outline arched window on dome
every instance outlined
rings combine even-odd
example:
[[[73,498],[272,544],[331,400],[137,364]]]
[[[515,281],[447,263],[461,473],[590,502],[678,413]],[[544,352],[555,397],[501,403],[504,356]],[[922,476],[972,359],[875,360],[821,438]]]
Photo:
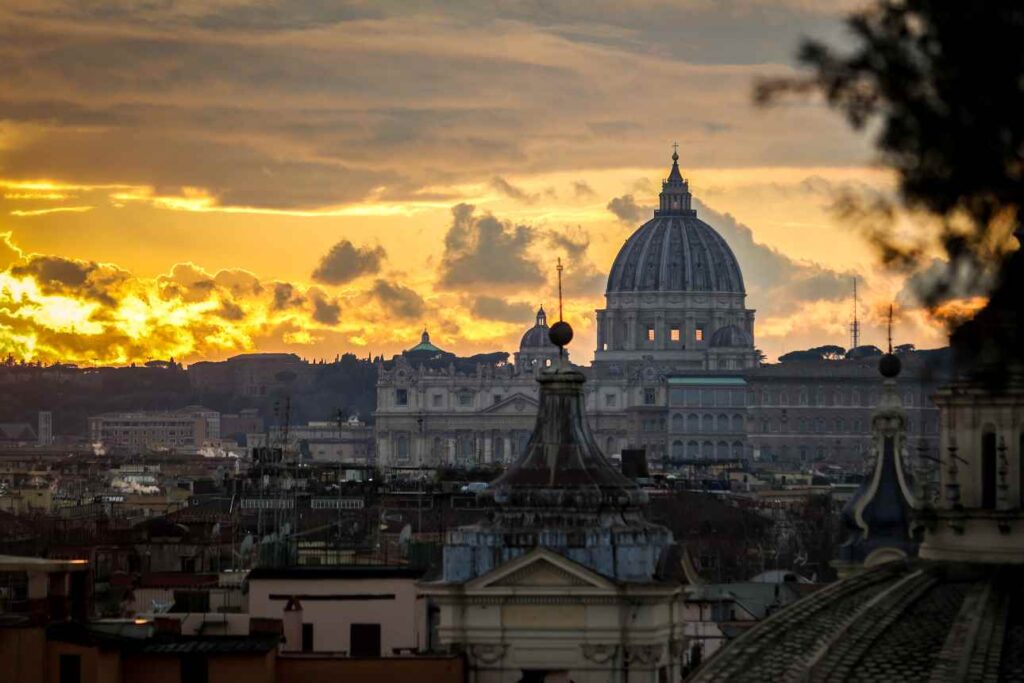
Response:
[[[675,432],[685,432],[685,420],[682,414],[677,413],[672,416],[671,421],[672,430]]]

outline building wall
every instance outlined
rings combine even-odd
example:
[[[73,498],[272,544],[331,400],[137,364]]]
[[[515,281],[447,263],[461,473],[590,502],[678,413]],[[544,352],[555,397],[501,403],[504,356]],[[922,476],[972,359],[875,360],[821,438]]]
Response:
[[[381,656],[391,656],[394,649],[422,649],[426,646],[425,607],[417,598],[415,579],[376,578],[368,579],[257,579],[249,581],[249,610],[253,617],[283,619],[287,599],[271,599],[271,595],[298,596],[302,606],[302,622],[313,624],[314,652],[350,652],[350,625],[356,623],[381,624]],[[302,595],[311,596],[326,596],[322,599],[303,599]],[[395,596],[392,598],[367,598],[367,596]]]
[[[370,683],[412,681],[419,683],[463,683],[466,679],[465,661],[461,656],[375,659],[334,658],[302,655],[284,654],[276,658],[277,681],[301,681],[305,683]]]

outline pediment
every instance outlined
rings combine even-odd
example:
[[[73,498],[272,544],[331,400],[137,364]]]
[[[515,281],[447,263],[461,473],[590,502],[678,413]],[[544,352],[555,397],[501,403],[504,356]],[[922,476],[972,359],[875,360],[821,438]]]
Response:
[[[604,577],[554,552],[541,548],[537,548],[523,556],[506,563],[489,573],[479,577],[467,584],[467,588],[480,589],[534,588],[538,589],[581,588],[614,589],[614,584]]]
[[[518,414],[535,415],[538,404],[537,399],[518,392],[510,396],[504,398],[499,402],[492,405],[480,411],[482,413],[493,414],[497,413],[502,414]]]

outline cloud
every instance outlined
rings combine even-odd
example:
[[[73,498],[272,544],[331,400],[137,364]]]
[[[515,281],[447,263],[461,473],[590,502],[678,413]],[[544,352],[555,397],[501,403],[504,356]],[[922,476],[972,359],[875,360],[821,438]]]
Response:
[[[20,278],[31,278],[38,286],[42,293],[50,295],[72,295],[89,299],[105,305],[114,305],[116,297],[116,290],[128,278],[128,274],[114,266],[50,255],[31,254],[23,263],[15,265],[10,268],[11,275]]]
[[[499,176],[494,176],[491,181],[491,186],[497,191],[514,200],[528,204],[533,204],[539,199],[539,195],[529,193]]]
[[[312,316],[315,321],[329,326],[337,325],[341,317],[341,307],[337,300],[328,298],[326,294],[320,290],[312,287],[309,291],[309,298],[313,306],[313,311]]]
[[[587,254],[591,239],[589,232],[579,226],[546,231],[545,236],[553,252],[563,256],[563,285],[565,294],[572,296],[593,296],[602,292],[607,276],[597,268]]]
[[[647,210],[639,206],[632,194],[627,194],[620,197],[615,197],[607,204],[606,208],[614,214],[620,222],[631,225],[636,224],[644,217],[648,215]]]
[[[528,325],[535,315],[536,311],[534,306],[525,302],[511,302],[502,298],[483,295],[474,298],[468,303],[472,315],[491,320]]]
[[[23,255],[22,251],[12,242],[12,232],[4,232],[0,234],[0,271],[7,268],[21,259]]]
[[[476,215],[473,205],[460,204],[452,208],[453,219],[445,238],[445,249],[440,268],[439,284],[445,288],[458,288],[477,285],[491,285],[499,287],[522,287],[541,284],[545,279],[539,266],[527,253],[535,238],[534,229],[501,221],[490,214]]]
[[[596,195],[596,193],[592,187],[585,181],[572,181],[573,193],[574,197],[578,199],[584,199],[592,197]]]
[[[276,310],[286,310],[292,308],[300,307],[305,304],[306,299],[300,290],[291,283],[281,282],[277,282],[273,284],[273,308]]]
[[[348,239],[343,239],[334,245],[321,259],[320,263],[312,273],[311,277],[318,282],[335,285],[344,284],[364,275],[374,274],[380,271],[382,261],[386,258],[386,252],[382,246],[370,247],[358,247],[354,245]]]
[[[389,314],[405,319],[417,319],[424,315],[427,309],[426,302],[416,291],[399,284],[389,282],[383,279],[378,279],[374,283],[371,291],[373,295],[382,305]]]

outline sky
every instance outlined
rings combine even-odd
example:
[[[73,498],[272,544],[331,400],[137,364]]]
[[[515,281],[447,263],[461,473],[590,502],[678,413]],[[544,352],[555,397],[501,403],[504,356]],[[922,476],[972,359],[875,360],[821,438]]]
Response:
[[[859,283],[863,342],[884,346],[887,305],[900,304],[894,341],[932,348],[946,342],[937,318],[916,306],[905,278],[884,270],[861,232],[833,209],[838,196],[890,196],[894,178],[875,163],[870,141],[817,101],[794,100],[766,109],[752,103],[757,80],[795,74],[794,55],[802,35],[842,43],[845,1],[786,0],[345,2],[338,0],[99,0],[72,2],[8,0],[0,6],[0,305],[0,355],[87,365],[226,358],[244,352],[288,351],[310,359],[393,354],[416,343],[424,327],[438,346],[461,354],[516,349],[538,306],[557,309],[555,262],[565,263],[565,317],[576,331],[573,360],[589,362],[595,345],[593,310],[602,306],[606,275],[620,245],[652,213],[675,141],[701,217],[720,232],[740,259],[750,307],[756,309],[755,343],[770,357],[824,343],[848,346],[854,277]]]

